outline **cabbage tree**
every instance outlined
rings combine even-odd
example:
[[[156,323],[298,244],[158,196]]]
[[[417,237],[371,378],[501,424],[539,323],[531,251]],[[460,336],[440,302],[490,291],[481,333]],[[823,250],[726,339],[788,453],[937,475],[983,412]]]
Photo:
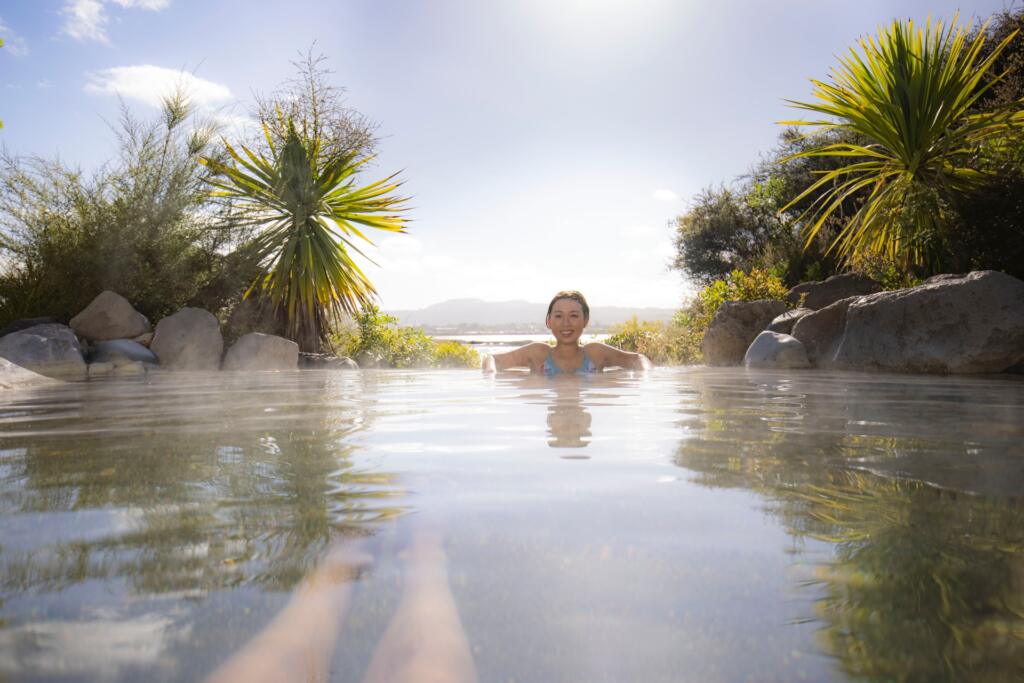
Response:
[[[362,243],[373,244],[360,228],[368,227],[388,232],[404,232],[405,219],[401,215],[407,199],[395,194],[400,185],[395,174],[364,185],[357,183],[360,171],[372,157],[361,155],[358,150],[328,151],[323,137],[316,131],[283,116],[287,134],[278,139],[264,122],[265,151],[254,151],[243,145],[237,149],[225,141],[226,161],[206,157],[202,162],[216,174],[211,181],[215,196],[231,201],[240,219],[235,222],[254,227],[257,234],[247,246],[254,250],[262,271],[245,296],[257,293],[267,297],[276,310],[283,312],[288,336],[305,351],[319,351],[327,340],[330,325],[341,313],[350,315],[373,302],[377,291],[353,258]]]
[[[801,216],[806,247],[848,198],[866,194],[866,199],[843,224],[830,248],[847,261],[876,254],[906,265],[935,265],[951,222],[950,205],[987,178],[975,160],[989,149],[1005,144],[1010,129],[1024,122],[1020,101],[982,112],[973,111],[973,104],[1006,73],[987,75],[997,58],[1017,33],[1011,33],[982,59],[981,51],[987,36],[984,25],[972,39],[969,26],[959,25],[956,15],[949,25],[929,20],[921,27],[912,21],[894,21],[875,36],[860,39],[832,72],[828,82],[812,80],[814,102],[789,101],[793,106],[819,116],[808,120],[782,121],[786,125],[811,126],[813,131],[840,130],[859,136],[864,143],[841,142],[814,147],[788,157],[832,157],[844,163],[824,173],[782,211],[808,198],[813,200]]]

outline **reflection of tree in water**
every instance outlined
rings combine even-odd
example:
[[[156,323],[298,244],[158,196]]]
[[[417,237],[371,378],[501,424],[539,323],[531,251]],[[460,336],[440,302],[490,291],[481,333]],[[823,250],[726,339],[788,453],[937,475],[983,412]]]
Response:
[[[872,680],[1020,680],[1024,674],[1024,513],[1016,500],[936,488],[926,483],[928,458],[941,465],[950,460],[977,460],[976,453],[1010,453],[1024,435],[1024,426],[1002,414],[988,426],[979,415],[994,412],[990,407],[972,405],[967,396],[947,395],[945,421],[973,425],[970,441],[958,438],[938,413],[922,415],[926,425],[900,424],[901,396],[902,389],[870,386],[829,396],[811,383],[758,381],[717,383],[714,375],[681,405],[681,421],[692,437],[681,442],[675,460],[696,473],[704,485],[751,488],[773,500],[772,510],[793,533],[833,543],[834,556],[809,583],[822,591],[814,618],[821,620],[823,645],[847,674]],[[1003,394],[995,411],[1020,413],[1020,393]],[[996,462],[1005,486],[1020,487],[1020,467],[1011,470]],[[971,484],[988,480],[968,471],[966,478]],[[882,474],[851,470],[851,466],[890,473]]]
[[[54,590],[89,579],[127,578],[139,593],[200,592],[251,582],[275,589],[288,588],[300,579],[326,544],[340,535],[371,534],[374,524],[402,513],[390,500],[397,494],[389,474],[358,469],[353,463],[353,436],[372,419],[361,387],[340,388],[324,375],[304,374],[303,380],[228,378],[214,390],[136,387],[121,402],[88,396],[77,412],[51,431],[4,439],[7,488],[0,501],[2,513],[30,513],[79,513],[101,525],[94,529],[70,529],[55,543],[42,542],[23,552],[5,550],[1,556],[5,591]]]

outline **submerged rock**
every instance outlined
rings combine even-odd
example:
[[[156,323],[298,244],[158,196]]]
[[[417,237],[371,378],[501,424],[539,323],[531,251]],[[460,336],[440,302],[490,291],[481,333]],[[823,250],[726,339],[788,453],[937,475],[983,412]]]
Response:
[[[267,371],[274,370],[293,370],[298,368],[298,346],[295,342],[276,336],[253,332],[243,336],[229,349],[224,358],[222,366],[224,370]]]
[[[0,358],[0,389],[9,390],[59,384],[57,380],[45,376],[22,367],[5,358]]]
[[[748,302],[726,302],[719,308],[703,338],[702,345],[705,363],[709,365],[739,365],[743,360],[745,352],[756,337],[777,316],[788,308],[784,302],[773,300],[760,300]]]
[[[744,357],[744,366],[755,368],[806,368],[810,367],[806,351],[800,341],[789,335],[767,331],[763,331],[757,336],[748,349]]]
[[[98,295],[91,303],[70,321],[70,327],[81,337],[91,340],[107,340],[133,338],[150,331],[151,327],[147,318],[133,308],[127,299],[114,292],[107,290]]]
[[[788,291],[786,300],[794,304],[800,303],[801,297],[805,295],[802,306],[814,310],[819,310],[841,300],[851,297],[881,292],[883,288],[880,284],[868,277],[857,273],[847,273],[830,277],[823,281],[808,282],[799,284]]]
[[[9,334],[0,339],[0,356],[19,366],[46,376],[59,379],[78,380],[86,378],[86,366],[79,341],[70,327],[58,324],[42,324]]]
[[[161,320],[157,325],[150,348],[159,360],[162,368],[173,370],[187,370],[198,371],[219,369],[223,350],[223,340],[217,319],[210,312],[197,308],[185,308],[180,311]]]

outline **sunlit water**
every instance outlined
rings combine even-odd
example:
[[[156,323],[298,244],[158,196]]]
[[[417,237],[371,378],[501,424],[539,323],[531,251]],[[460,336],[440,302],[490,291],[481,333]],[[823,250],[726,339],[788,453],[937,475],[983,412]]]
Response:
[[[267,624],[329,543],[358,537],[375,560],[359,579],[336,645],[331,680],[359,681],[402,593],[401,551],[420,526],[442,531],[453,593],[481,681],[670,681],[1021,680],[1024,662],[1024,377],[942,378],[689,368],[585,378],[482,377],[474,371],[383,371],[206,376],[162,374],[140,381],[93,382],[5,396],[0,415],[0,572],[0,680],[199,680]]]

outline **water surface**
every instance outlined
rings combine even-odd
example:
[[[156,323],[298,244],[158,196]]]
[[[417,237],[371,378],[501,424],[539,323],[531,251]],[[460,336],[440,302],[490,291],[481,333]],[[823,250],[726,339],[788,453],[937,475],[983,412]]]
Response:
[[[0,411],[0,680],[189,680],[201,679],[267,623],[330,544],[356,538],[375,558],[358,583],[333,656],[332,681],[359,681],[402,593],[399,553],[420,527],[439,529],[444,536],[453,592],[481,681],[691,681],[1021,680],[1024,660],[1024,382],[1021,377],[949,378],[685,368],[553,380],[524,376],[485,378],[473,371],[385,371],[199,375],[157,374],[144,379],[85,383],[7,395]]]

